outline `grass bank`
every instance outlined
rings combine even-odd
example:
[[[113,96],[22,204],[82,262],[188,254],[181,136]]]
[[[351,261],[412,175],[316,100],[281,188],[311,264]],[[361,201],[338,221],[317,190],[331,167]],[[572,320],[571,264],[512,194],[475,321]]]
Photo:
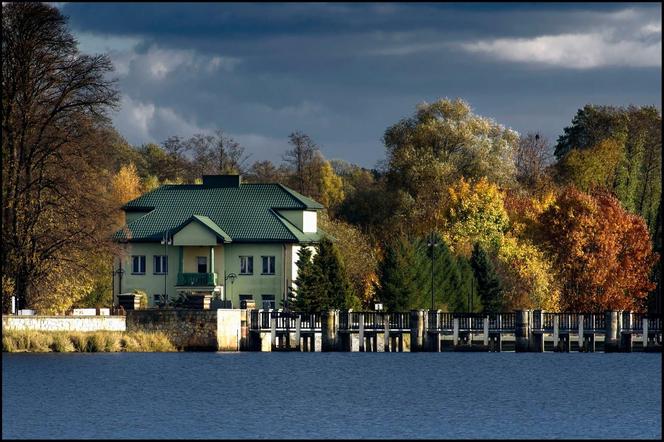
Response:
[[[54,332],[3,330],[2,337],[2,351],[11,353],[20,352],[176,352],[176,348],[164,333],[133,332]]]

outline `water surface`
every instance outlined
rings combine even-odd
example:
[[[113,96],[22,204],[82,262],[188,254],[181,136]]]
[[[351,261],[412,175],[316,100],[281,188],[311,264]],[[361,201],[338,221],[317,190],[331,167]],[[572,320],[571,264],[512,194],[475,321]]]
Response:
[[[3,354],[2,438],[458,438],[661,438],[661,354],[457,353],[99,353],[95,354]]]

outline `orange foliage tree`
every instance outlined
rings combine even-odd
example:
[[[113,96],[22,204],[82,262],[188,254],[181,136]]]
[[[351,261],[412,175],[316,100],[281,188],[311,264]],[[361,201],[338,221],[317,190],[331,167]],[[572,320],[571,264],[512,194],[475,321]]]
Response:
[[[539,216],[544,245],[554,257],[555,266],[563,283],[560,302],[562,310],[582,312],[586,311],[623,310],[643,311],[648,292],[655,287],[649,279],[650,270],[659,258],[653,251],[647,228],[643,219],[624,210],[616,198],[605,192],[587,194],[569,186],[563,190],[555,202]]]

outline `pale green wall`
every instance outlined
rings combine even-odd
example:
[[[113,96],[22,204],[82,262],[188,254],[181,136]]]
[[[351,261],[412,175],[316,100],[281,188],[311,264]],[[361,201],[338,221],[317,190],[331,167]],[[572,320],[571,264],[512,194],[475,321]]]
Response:
[[[174,235],[173,244],[177,246],[181,245],[185,246],[192,245],[215,245],[217,242],[216,235],[207,228],[195,221],[192,221]]]
[[[164,255],[164,245],[157,243],[129,243],[125,245],[125,250],[122,257],[122,267],[125,272],[122,278],[122,293],[128,293],[135,289],[144,290],[148,295],[149,305],[153,305],[153,294],[162,294],[164,291],[164,275],[154,275],[154,255]],[[167,293],[172,300],[176,296],[175,287],[177,280],[177,275],[179,258],[178,249],[172,246],[168,246],[168,273],[166,276],[166,281]],[[144,275],[132,275],[132,255],[146,255],[146,271]],[[119,286],[119,279],[116,274],[115,279],[114,295],[117,295]],[[115,267],[117,270],[119,260],[115,259]]]
[[[275,296],[275,303],[277,308],[281,308],[281,302],[283,298],[284,288],[284,245],[280,243],[275,244],[265,243],[231,243],[225,245],[224,249],[226,269],[226,273],[234,273],[238,275],[231,287],[230,279],[225,289],[227,298],[233,301],[233,308],[239,308],[239,294],[251,294],[259,309],[262,305],[262,294],[271,294]],[[240,256],[253,256],[254,266],[252,275],[240,275]],[[262,256],[275,256],[275,275],[262,275]],[[291,269],[287,268],[285,274]]]
[[[284,260],[284,244],[254,243],[248,244],[236,243],[215,246],[215,271],[217,275],[217,285],[224,286],[225,297],[233,302],[233,308],[240,308],[239,294],[252,294],[258,308],[262,307],[262,294],[274,294],[277,308],[281,308],[286,278],[290,282],[293,274],[291,254]],[[164,255],[164,246],[157,243],[130,243],[125,246],[125,254],[123,258],[123,268],[125,272],[122,283],[122,293],[128,293],[135,289],[144,290],[148,295],[150,306],[154,305],[153,294],[164,292],[164,275],[153,275],[153,255]],[[170,299],[176,299],[178,295],[175,288],[179,263],[179,248],[183,248],[183,273],[196,273],[196,256],[207,256],[209,264],[209,246],[168,246],[168,258],[167,293]],[[131,275],[131,255],[146,255],[146,275]],[[254,256],[254,275],[240,275],[240,256]],[[275,256],[275,275],[262,275],[262,256]],[[231,272],[238,275],[233,284],[224,284],[224,275]],[[118,293],[118,280],[116,276],[114,294]],[[286,247],[289,252],[293,246],[286,243]]]

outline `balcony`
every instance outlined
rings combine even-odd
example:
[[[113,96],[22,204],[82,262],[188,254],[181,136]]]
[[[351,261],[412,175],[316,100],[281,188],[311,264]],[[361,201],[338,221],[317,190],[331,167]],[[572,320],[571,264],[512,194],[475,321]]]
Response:
[[[177,278],[177,286],[202,287],[208,286],[213,287],[217,285],[217,273],[178,273]]]

